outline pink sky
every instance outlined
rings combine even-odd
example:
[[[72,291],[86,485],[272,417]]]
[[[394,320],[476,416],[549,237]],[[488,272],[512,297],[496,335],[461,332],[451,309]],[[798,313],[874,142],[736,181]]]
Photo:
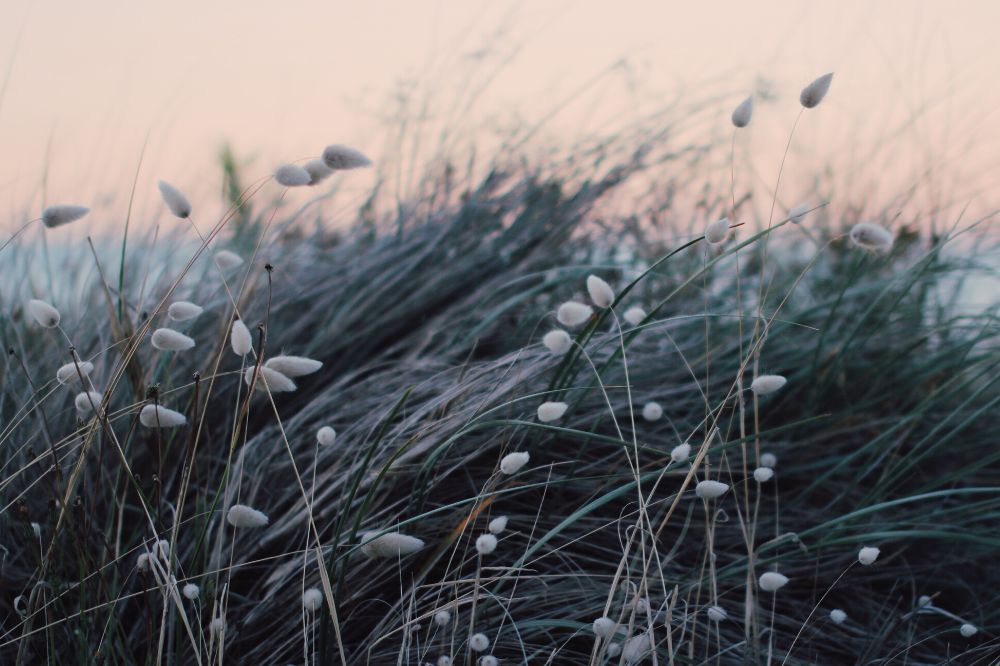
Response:
[[[255,157],[248,173],[262,175],[281,162],[314,155],[330,141],[356,145],[376,157],[393,142],[379,116],[401,81],[414,80],[418,90],[440,90],[435,103],[451,100],[468,85],[462,77],[482,48],[489,47],[486,63],[511,57],[464,119],[472,128],[514,115],[536,118],[622,57],[628,62],[567,108],[549,127],[549,137],[594,129],[721,76],[725,89],[752,91],[762,76],[779,99],[760,106],[747,138],[764,182],[773,181],[801,85],[825,71],[837,72],[830,98],[799,126],[795,172],[806,173],[829,161],[858,171],[854,178],[877,195],[890,196],[909,183],[928,183],[924,206],[944,197],[972,201],[975,210],[991,210],[998,204],[1000,50],[995,46],[1000,4],[992,0],[951,2],[845,0],[827,1],[680,2],[583,0],[547,1],[328,2],[55,0],[4,1],[0,35],[0,68],[12,62],[0,113],[0,202],[13,217],[40,207],[47,160],[46,201],[101,205],[99,197],[112,192],[127,194],[143,140],[150,135],[136,201],[155,205],[155,181],[164,177],[199,198],[219,187],[214,156],[224,139],[241,155]],[[866,163],[865,148],[891,136],[888,158]],[[350,182],[360,194],[372,183],[370,174]],[[120,200],[104,204],[109,214],[124,204]]]

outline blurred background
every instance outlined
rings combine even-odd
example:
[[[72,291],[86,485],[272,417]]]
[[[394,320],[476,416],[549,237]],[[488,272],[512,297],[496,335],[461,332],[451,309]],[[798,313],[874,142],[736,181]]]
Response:
[[[688,2],[574,0],[518,2],[438,1],[292,2],[174,0],[166,4],[113,0],[4,0],[0,32],[0,203],[9,213],[8,228],[52,202],[80,202],[95,208],[94,222],[112,224],[124,213],[139,165],[135,204],[144,218],[161,213],[154,182],[167,178],[199,201],[220,202],[219,156],[225,145],[252,177],[267,175],[277,164],[315,156],[331,141],[355,145],[377,159],[392,159],[396,173],[359,176],[346,185],[361,196],[378,177],[392,178],[402,197],[414,174],[443,148],[476,146],[486,154],[516,128],[529,137],[520,148],[542,152],[585,136],[613,135],[683,100],[692,137],[729,142],[728,111],[750,91],[758,95],[754,122],[739,148],[759,185],[772,188],[802,85],[828,70],[837,72],[828,101],[799,125],[785,178],[792,188],[826,169],[835,175],[844,195],[837,202],[882,200],[912,190],[917,209],[983,215],[996,209],[1000,138],[997,119],[1000,50],[994,47],[1000,4],[989,0],[954,2],[835,0],[818,1]],[[311,193],[290,192],[293,200]]]

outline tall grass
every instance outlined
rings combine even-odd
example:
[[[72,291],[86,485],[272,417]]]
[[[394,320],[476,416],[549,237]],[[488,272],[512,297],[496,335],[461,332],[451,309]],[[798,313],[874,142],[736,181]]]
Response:
[[[803,224],[749,218],[736,191],[706,191],[698,208],[640,212],[628,206],[652,175],[683,191],[714,147],[679,147],[664,137],[581,149],[550,163],[501,158],[478,180],[443,177],[433,164],[423,185],[384,215],[379,188],[343,229],[307,231],[309,207],[287,215],[225,160],[231,210],[200,239],[132,240],[125,256],[104,245],[65,248],[66,259],[39,277],[36,237],[24,236],[0,257],[8,269],[0,327],[5,350],[0,401],[4,663],[435,663],[444,654],[459,665],[492,654],[503,663],[620,663],[652,646],[657,664],[988,663],[1000,656],[997,554],[1000,550],[1000,396],[997,310],[961,308],[964,280],[982,270],[967,233],[927,238],[886,212],[876,219],[897,235],[891,252],[877,255],[852,246],[846,235],[855,219],[837,219],[820,206]],[[617,300],[581,326],[566,354],[554,354],[541,343],[562,301],[586,299],[590,273],[613,285]],[[248,392],[245,369],[281,352],[323,361],[292,393]],[[80,387],[55,382],[60,365],[91,361],[93,389],[104,392],[96,417],[79,416],[73,404]],[[371,558],[361,539],[398,531],[425,543],[416,554]],[[729,242],[711,248],[685,225],[655,223],[670,214],[696,227],[735,211]],[[62,312],[61,328],[41,330],[25,313],[28,295],[50,299]],[[153,430],[139,425],[139,410],[150,403],[186,414],[186,426]],[[148,333],[168,324],[198,341],[181,353],[153,350]],[[786,376],[787,386],[758,400],[740,391],[758,373]],[[244,360],[231,352],[228,339],[237,313],[253,334],[254,351]],[[263,511],[268,526],[233,528],[224,518],[235,503]],[[510,518],[493,552],[476,553],[476,541],[501,514]],[[167,304],[189,299],[206,310],[188,322],[166,322]],[[755,577],[775,569],[790,579],[776,594],[759,590]],[[702,501],[693,490],[706,477],[729,485],[725,496]],[[529,463],[513,475],[501,474],[499,460],[514,450],[530,454]],[[237,269],[221,271],[210,258],[225,247],[248,259]],[[568,403],[561,419],[539,423],[535,409],[546,400]],[[766,452],[777,456],[773,479],[758,483],[752,474]],[[596,639],[591,623],[605,615],[616,625],[611,641]],[[865,544],[882,548],[875,565],[853,566]],[[320,446],[315,433],[327,425],[337,429],[334,442]],[[692,446],[689,460],[671,461],[671,451],[682,442]],[[647,313],[636,326],[621,319],[636,304]],[[490,643],[484,652],[470,650],[470,638],[481,632]],[[662,405],[662,418],[641,418],[649,401]],[[834,607],[847,611],[842,625],[828,619]],[[959,633],[962,621],[979,629],[970,639]],[[195,600],[180,591],[190,582],[200,586]],[[117,262],[127,279],[111,281]]]

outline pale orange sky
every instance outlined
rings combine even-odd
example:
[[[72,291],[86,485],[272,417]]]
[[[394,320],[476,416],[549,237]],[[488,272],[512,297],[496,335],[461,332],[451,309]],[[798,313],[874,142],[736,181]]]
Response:
[[[179,0],[158,3],[117,0],[1,0],[0,67],[11,67],[0,109],[0,203],[9,218],[41,207],[44,166],[48,161],[47,202],[83,203],[109,215],[123,207],[145,135],[150,136],[136,204],[156,206],[155,181],[164,177],[199,198],[219,187],[215,155],[224,139],[241,155],[255,157],[247,174],[262,175],[281,162],[316,155],[327,142],[356,145],[375,157],[394,143],[380,117],[401,81],[415,81],[417,91],[437,90],[442,104],[469,87],[463,76],[484,48],[491,50],[480,63],[504,62],[481,100],[463,118],[474,129],[514,116],[538,117],[621,58],[628,62],[567,108],[549,125],[548,136],[592,130],[711,80],[716,90],[733,90],[733,106],[763,78],[777,97],[773,104],[760,104],[748,137],[764,179],[773,179],[802,84],[829,70],[837,72],[829,99],[798,128],[796,145],[808,147],[793,166],[801,174],[830,162],[853,166],[874,193],[890,181],[897,190],[929,168],[938,188],[985,211],[998,204],[1000,51],[996,43],[1000,1],[755,0],[751,2],[674,2],[597,0],[294,2]],[[865,147],[878,139],[892,142],[892,156],[886,162],[858,164]],[[371,184],[371,175],[359,175],[350,185],[361,193]],[[117,202],[99,199],[118,191]]]

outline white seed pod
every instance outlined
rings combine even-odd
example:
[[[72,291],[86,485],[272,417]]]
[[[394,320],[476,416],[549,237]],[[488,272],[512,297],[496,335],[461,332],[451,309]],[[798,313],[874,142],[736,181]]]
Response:
[[[481,535],[477,538],[475,544],[477,552],[481,555],[490,555],[495,551],[498,542],[496,536],[490,533]]]
[[[440,655],[437,661],[437,666],[452,666],[452,657],[445,655]]]
[[[334,144],[326,147],[322,154],[322,160],[327,167],[332,170],[347,170],[371,166],[372,163],[370,159],[358,150],[342,145]]]
[[[175,301],[169,306],[167,312],[168,318],[174,321],[185,321],[190,320],[198,316],[203,312],[203,308],[194,303],[187,301]]]
[[[931,605],[933,600],[930,596],[926,595],[921,595],[918,599],[918,606],[923,607]]]
[[[136,570],[143,572],[149,570],[150,566],[149,561],[150,561],[150,557],[148,553],[143,552],[138,555],[136,562]]]
[[[736,107],[732,113],[731,119],[734,126],[738,128],[746,127],[751,121],[753,109],[753,96],[749,96]]]
[[[335,443],[337,434],[334,428],[329,426],[323,426],[316,432],[316,438],[318,443],[323,446],[329,446]]]
[[[978,632],[978,628],[974,625],[970,623],[963,623],[960,627],[960,632],[962,636],[966,638],[970,638]]]
[[[770,467],[762,466],[754,470],[753,475],[755,480],[759,483],[765,483],[771,480],[774,474],[774,470]]]
[[[814,108],[822,101],[828,92],[833,78],[833,73],[831,72],[819,77],[803,88],[800,94],[800,102],[803,107],[808,108]]]
[[[500,516],[493,519],[488,523],[488,531],[497,535],[503,532],[506,528],[508,524],[508,517],[504,515],[505,516]]]
[[[783,387],[787,383],[787,379],[783,376],[779,375],[761,375],[752,381],[750,386],[750,390],[757,395],[762,396],[775,392]]]
[[[152,551],[152,555],[164,561],[168,561],[170,557],[170,542],[164,539],[159,539],[154,545]]]
[[[264,366],[275,370],[288,377],[293,378],[310,374],[317,372],[324,364],[320,361],[300,356],[280,355],[272,357],[265,362]]]
[[[73,222],[80,219],[89,213],[89,208],[77,205],[53,205],[44,209],[42,216],[43,225],[49,228],[56,228]]]
[[[762,467],[775,468],[777,463],[777,459],[775,455],[771,453],[766,452],[761,454],[760,459],[760,464]]]
[[[61,316],[58,310],[50,304],[44,301],[36,299],[30,299],[27,304],[27,312],[37,323],[46,328],[52,328],[58,326]]]
[[[491,655],[487,655],[480,658],[479,662],[479,666],[499,666],[499,661],[495,656]]]
[[[639,306],[632,306],[626,310],[623,316],[624,320],[629,324],[633,326],[638,326],[646,319],[647,314],[643,308]]]
[[[489,639],[482,633],[477,633],[470,637],[469,645],[472,650],[476,652],[482,652],[489,648]]]
[[[593,314],[593,310],[590,306],[574,301],[569,301],[560,305],[557,311],[557,319],[560,324],[572,328],[577,327],[587,322]]]
[[[32,522],[31,527],[36,539],[41,539],[41,525],[37,522]]]
[[[614,291],[606,281],[595,275],[589,275],[586,281],[587,290],[591,300],[598,308],[606,308],[611,306],[615,299]]]
[[[291,392],[296,390],[297,386],[292,379],[289,378],[273,369],[265,367],[261,367],[257,373],[257,381],[255,387],[257,391],[268,391],[271,393]],[[248,387],[253,380],[257,366],[250,365],[244,372],[244,380]]]
[[[328,167],[321,159],[313,159],[304,164],[303,167],[310,177],[309,185],[316,185],[332,175],[334,171]]]
[[[622,656],[628,664],[634,664],[638,663],[644,659],[648,653],[652,651],[653,647],[652,639],[649,633],[641,633],[625,641],[622,650]]]
[[[671,460],[678,463],[685,461],[690,457],[691,451],[691,445],[687,443],[683,443],[673,448],[671,452]]]
[[[508,454],[501,459],[500,466],[501,472],[507,475],[512,475],[516,473],[529,462],[530,455],[526,452],[513,452]]]
[[[210,626],[210,630],[211,634],[221,637],[225,633],[226,627],[226,623],[223,617],[216,617],[211,621]]]
[[[609,638],[614,634],[617,623],[612,619],[606,616],[602,616],[594,620],[592,624],[592,628],[595,635],[601,638]]]
[[[650,422],[654,422],[660,419],[663,414],[663,410],[660,404],[654,401],[650,401],[645,404],[642,409],[642,415],[645,420]]]
[[[635,600],[635,609],[637,614],[644,615],[649,611],[650,607],[648,598],[644,597],[640,597]]]
[[[192,338],[178,331],[168,328],[159,328],[154,331],[151,337],[152,346],[158,350],[167,351],[184,351],[193,348],[196,344]]]
[[[80,379],[80,375],[87,379],[95,366],[90,362],[81,360],[78,364],[74,362],[63,365],[58,368],[56,374],[57,382],[61,384],[67,384]]]
[[[622,648],[620,644],[616,643],[610,643],[607,647],[606,654],[609,658],[613,659],[618,657],[621,653]]]
[[[381,534],[377,531],[369,531],[361,534],[361,553],[369,557],[389,557],[396,558],[417,552],[424,546],[424,540],[397,532],[392,532]]]
[[[873,564],[877,559],[880,553],[880,549],[876,547],[863,547],[859,550],[858,557],[859,563],[865,566]]]
[[[805,218],[812,208],[812,206],[808,203],[801,203],[789,210],[787,216],[790,221],[795,224],[800,224]]]
[[[186,196],[177,188],[166,181],[160,180],[158,186],[161,196],[171,213],[178,218],[185,219],[189,217],[192,211],[192,207],[190,202]]]
[[[565,354],[572,347],[572,340],[569,334],[565,331],[561,329],[555,329],[545,334],[542,340],[545,347],[554,354],[559,355]]]
[[[567,402],[548,401],[541,404],[537,409],[537,416],[539,421],[546,423],[560,419],[564,415],[568,408]]]
[[[727,612],[721,606],[712,606],[707,609],[707,615],[710,620],[717,623],[724,621],[728,618]]]
[[[239,356],[246,356],[252,349],[252,336],[247,326],[243,323],[242,319],[236,318],[233,322],[231,329],[230,341],[233,352]]]
[[[697,497],[704,499],[715,499],[720,497],[726,493],[729,489],[729,485],[715,480],[703,480],[698,483],[695,490]]]
[[[194,600],[200,597],[200,589],[198,585],[191,583],[189,583],[184,585],[182,589],[182,593],[184,597],[190,600]]]
[[[303,608],[309,611],[316,611],[321,607],[323,599],[322,592],[316,588],[309,588],[302,594],[302,600]]]
[[[99,408],[103,399],[103,394],[95,391],[86,391],[80,393],[75,397],[74,404],[77,411],[80,415],[89,415],[97,408]]]
[[[274,173],[275,180],[281,185],[287,187],[294,187],[308,185],[312,182],[312,177],[308,171],[300,166],[292,164],[288,164],[278,167]]]
[[[788,583],[788,578],[780,573],[771,571],[772,572],[766,572],[759,577],[759,587],[766,592],[775,592]]]
[[[442,610],[435,613],[434,617],[434,621],[436,625],[440,627],[444,627],[450,624],[452,617],[450,611],[446,610]]]
[[[139,419],[141,424],[146,427],[155,428],[164,428],[180,426],[186,424],[187,420],[184,414],[164,407],[160,405],[148,404],[141,409]]]
[[[722,218],[707,225],[704,234],[706,241],[713,245],[717,245],[722,243],[729,237],[729,232],[730,222],[728,218]]]
[[[229,510],[227,514],[227,520],[230,525],[239,528],[252,528],[265,526],[269,523],[269,519],[267,515],[260,511],[251,507],[240,504],[235,504]]]
[[[850,241],[855,245],[863,249],[878,252],[887,252],[892,249],[893,241],[893,237],[891,232],[878,224],[867,222],[862,222],[853,226],[849,235]]]
[[[832,609],[829,614],[830,620],[836,624],[841,624],[846,621],[847,617],[846,612],[840,609]]]
[[[227,250],[221,250],[215,253],[214,258],[216,264],[221,270],[226,271],[236,268],[244,263],[244,259],[234,252]]]

